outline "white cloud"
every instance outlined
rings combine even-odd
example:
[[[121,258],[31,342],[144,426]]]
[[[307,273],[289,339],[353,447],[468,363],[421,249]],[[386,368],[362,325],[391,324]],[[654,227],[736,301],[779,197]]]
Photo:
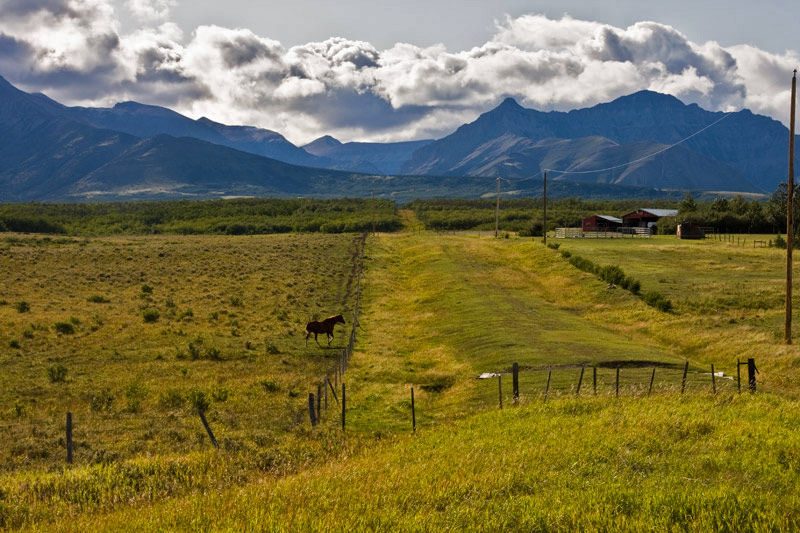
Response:
[[[205,115],[222,122],[251,124],[280,131],[296,142],[304,142],[326,133],[348,140],[396,140],[440,136],[512,96],[528,107],[563,110],[592,105],[646,88],[667,93],[712,110],[750,109],[785,121],[789,76],[800,61],[797,51],[776,55],[748,46],[723,47],[714,42],[694,43],[672,26],[645,21],[623,28],[566,17],[554,20],[538,14],[499,20],[494,38],[469,50],[450,51],[442,45],[421,47],[403,42],[381,51],[369,43],[337,37],[285,49],[281,43],[246,30],[202,25],[186,36],[174,23],[164,22],[174,0],[129,0],[126,5],[147,20],[162,23],[122,35],[110,0],[0,0],[0,73],[27,90],[42,90],[66,103],[101,104],[128,99],[168,106],[194,117]]]
[[[146,22],[151,22],[164,21],[168,19],[172,10],[177,4],[177,0],[127,0],[126,5],[129,10],[138,18]]]

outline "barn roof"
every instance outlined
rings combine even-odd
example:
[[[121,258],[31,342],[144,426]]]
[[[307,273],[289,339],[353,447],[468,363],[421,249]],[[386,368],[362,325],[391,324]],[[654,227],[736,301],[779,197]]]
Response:
[[[641,208],[626,214],[622,216],[625,217],[635,213],[638,211],[642,211],[657,217],[678,216],[678,210],[674,209],[659,209]]]
[[[612,222],[620,224],[622,224],[622,219],[618,218],[608,215],[603,215],[597,214],[596,217],[599,218]]]

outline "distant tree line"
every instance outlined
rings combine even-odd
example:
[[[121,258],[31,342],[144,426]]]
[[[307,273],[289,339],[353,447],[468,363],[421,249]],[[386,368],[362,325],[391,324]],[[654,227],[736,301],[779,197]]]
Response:
[[[342,199],[328,200],[306,199],[271,199],[249,198],[224,200],[111,203],[50,204],[44,203],[10,204],[0,205],[0,231],[77,235],[148,234],[228,234],[233,235],[301,232],[344,233],[371,231],[373,219],[373,201],[366,199]],[[395,231],[402,226],[395,202],[387,200],[375,200],[375,227],[379,231]]]

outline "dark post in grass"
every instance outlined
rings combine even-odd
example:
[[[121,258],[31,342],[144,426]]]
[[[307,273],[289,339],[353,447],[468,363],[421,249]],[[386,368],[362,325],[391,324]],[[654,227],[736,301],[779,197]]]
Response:
[[[414,394],[414,390],[412,386],[411,391],[411,400],[412,422],[412,432],[416,431],[415,407]]]
[[[711,372],[712,388],[713,394],[716,394],[715,373],[715,371],[714,364],[711,364]]]
[[[519,401],[519,393],[518,370],[518,363],[514,362],[512,366],[513,378],[513,394],[514,402],[516,405]]]
[[[331,380],[327,380],[329,386],[332,394],[338,405],[339,401],[337,396],[336,393],[336,392],[333,386],[330,381]]]
[[[616,367],[615,391],[616,398],[617,397],[619,397],[619,392],[620,372],[620,367]]]
[[[321,385],[319,384],[317,385],[316,410],[316,416],[317,420],[321,420],[321,401],[322,397],[321,390]]]
[[[652,391],[654,380],[656,369],[655,365],[652,370],[651,378],[648,391],[648,395],[650,395]]]
[[[597,367],[593,365],[593,394],[596,395],[597,393]]]
[[[683,373],[681,389],[681,394],[683,394],[685,390],[687,376],[689,363],[686,360]]]
[[[548,370],[548,375],[547,379],[545,392],[544,399],[546,402],[549,391],[551,376],[551,370]]]
[[[72,464],[73,460],[73,453],[72,430],[72,413],[67,411],[66,416],[66,437],[67,459],[67,463]]]
[[[585,367],[581,367],[581,370],[577,386],[575,395],[576,397],[579,395],[583,378]]]
[[[346,383],[342,382],[342,428],[343,432],[345,430],[346,412],[346,389],[345,384]]]
[[[741,392],[741,374],[740,367],[741,369],[741,364],[739,359],[737,359],[737,387],[739,395]]]
[[[198,408],[198,414],[203,424],[212,443],[215,448],[220,448],[207,421],[202,410]]]
[[[751,393],[756,391],[756,375],[757,369],[753,358],[748,358],[747,366],[748,368],[748,375],[749,389]]]
[[[324,407],[327,414],[328,404],[328,391],[329,381],[327,375],[323,384],[324,396]]]
[[[498,380],[498,384],[499,404],[499,408],[501,409],[503,408],[502,397],[502,378],[501,374],[497,374]]]
[[[314,395],[313,393],[309,393],[308,400],[308,404],[311,426],[313,427],[317,425],[317,419],[315,410]]]

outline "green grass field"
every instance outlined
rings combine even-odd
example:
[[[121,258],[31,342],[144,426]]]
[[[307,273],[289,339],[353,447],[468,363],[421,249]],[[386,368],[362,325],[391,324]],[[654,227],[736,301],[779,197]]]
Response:
[[[343,434],[333,398],[319,428],[309,428],[306,397],[333,366],[337,351],[302,346],[304,321],[344,310],[348,326],[336,331],[342,346],[351,325],[355,236],[135,237],[67,241],[30,238],[5,242],[0,250],[5,304],[0,307],[0,351],[7,369],[0,395],[4,473],[0,477],[0,525],[45,530],[405,530],[745,530],[794,530],[799,502],[791,493],[798,480],[796,348],[782,345],[782,258],[777,250],[739,248],[716,242],[666,239],[611,241],[570,240],[554,251],[531,239],[411,233],[370,236],[365,250],[359,340],[347,374],[347,431]],[[661,291],[674,302],[674,312],[659,312],[631,293],[572,267],[559,251],[565,249],[602,265],[617,264],[647,291]],[[717,379],[718,396],[711,395],[710,366],[734,376],[736,358],[755,357],[759,368],[759,394],[738,396],[730,379]],[[192,407],[200,392],[210,401],[209,419],[223,447],[213,451]],[[76,465],[64,467],[63,414],[69,408],[76,416]],[[520,364],[520,406],[512,406],[510,368]],[[505,409],[498,410],[498,378],[476,379],[482,373],[501,374]],[[411,436],[410,387],[414,388],[418,434]],[[687,394],[679,395],[683,365],[690,361]],[[66,367],[65,381],[50,382],[50,367]],[[74,334],[56,332],[56,323],[73,324]],[[597,397],[593,394],[591,366],[598,366]],[[614,393],[616,366],[621,370],[620,399]],[[582,365],[586,367],[580,397],[574,398]],[[548,400],[543,397],[548,369],[553,373]],[[652,396],[646,390],[654,366],[657,376]],[[159,311],[154,323],[144,320],[147,308]]]

